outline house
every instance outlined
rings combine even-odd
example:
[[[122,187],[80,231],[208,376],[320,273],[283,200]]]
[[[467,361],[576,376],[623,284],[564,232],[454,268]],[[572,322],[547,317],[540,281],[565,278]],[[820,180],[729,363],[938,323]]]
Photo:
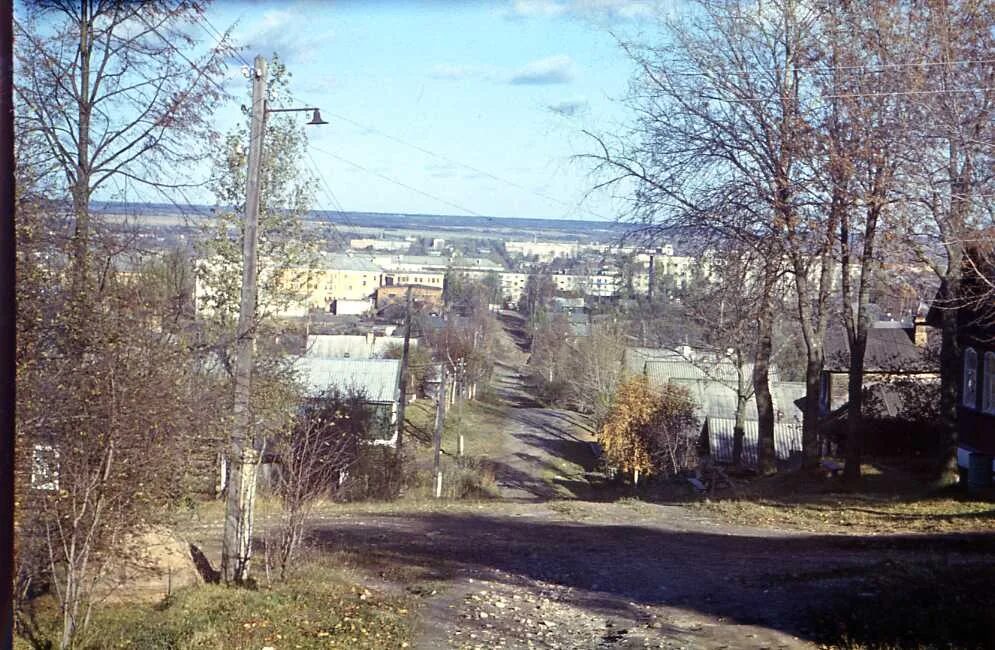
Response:
[[[755,465],[758,436],[758,413],[752,385],[752,363],[739,368],[731,360],[685,346],[678,350],[630,347],[626,349],[623,359],[623,374],[644,374],[651,386],[676,385],[686,389],[695,405],[695,414],[701,425],[701,447],[718,462],[731,462],[738,400],[737,387],[742,376],[748,397],[746,404],[742,463],[747,466]],[[772,367],[768,375],[775,416],[775,448],[778,460],[787,461],[793,453],[801,450],[802,410],[805,388],[804,383],[781,381],[777,367]]]
[[[939,380],[939,368],[935,349],[930,346],[927,323],[924,318],[917,318],[910,328],[896,327],[887,322],[868,329],[864,361],[864,372],[863,383],[865,387],[902,378],[921,382],[926,386],[934,384]],[[827,330],[825,342],[825,361],[821,379],[820,402],[820,413],[825,416],[845,405],[848,400],[848,389],[850,356],[849,341],[844,330],[838,326]]]
[[[368,332],[364,335],[308,335],[306,344],[305,355],[314,358],[340,358],[363,359],[380,358],[389,347],[403,345],[403,337],[391,336],[378,336],[373,332]],[[409,342],[410,347],[416,347],[418,343],[418,338],[412,338]]]
[[[920,315],[913,323],[879,322],[869,329],[864,361],[862,417],[864,436],[863,448],[866,453],[877,456],[902,456],[926,453],[934,443],[934,423],[935,405],[939,395],[939,367],[937,354],[925,318]],[[821,439],[830,446],[843,444],[848,430],[849,394],[849,341],[842,327],[828,329],[825,344],[825,362],[821,377],[819,405]]]
[[[388,359],[365,359],[302,357],[295,360],[294,367],[309,396],[315,398],[333,388],[343,392],[356,391],[364,395],[365,403],[373,410],[374,430],[372,434],[373,444],[392,445],[396,440],[396,428],[399,399],[400,360]]]
[[[965,262],[961,290],[955,305],[949,308],[957,311],[957,340],[960,357],[958,420],[958,465],[966,472],[975,453],[995,459],[995,299],[993,295],[995,283],[995,253],[990,242],[986,250],[977,246],[968,250],[969,260]],[[937,326],[941,325],[943,306],[935,300],[926,319],[929,323]]]
[[[412,295],[412,302],[419,306],[428,305],[439,308],[443,303],[443,287],[440,281],[439,285],[433,286],[421,284],[388,284],[379,288],[376,294],[376,310],[381,310],[390,305],[405,305],[409,287]]]

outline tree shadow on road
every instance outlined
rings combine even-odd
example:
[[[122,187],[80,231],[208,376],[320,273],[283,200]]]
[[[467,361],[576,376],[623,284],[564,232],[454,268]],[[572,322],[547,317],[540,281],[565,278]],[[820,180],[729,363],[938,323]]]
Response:
[[[995,551],[995,535],[769,535],[723,530],[712,533],[623,524],[592,524],[455,513],[380,516],[378,521],[345,520],[315,534],[323,545],[373,564],[394,563],[417,567],[438,575],[493,573],[505,580],[538,580],[570,587],[571,603],[597,612],[632,616],[634,605],[659,605],[691,610],[732,623],[766,626],[813,642],[900,646],[912,643],[982,647],[995,640],[995,596],[989,588],[976,594],[973,601],[963,601],[956,581],[981,574],[992,579],[991,556]],[[938,557],[946,568],[910,571],[910,567],[924,567]],[[867,616],[845,615],[846,607],[859,607]],[[934,618],[938,612],[950,620],[940,621]],[[889,607],[903,607],[888,615]],[[978,584],[977,578],[963,584]]]

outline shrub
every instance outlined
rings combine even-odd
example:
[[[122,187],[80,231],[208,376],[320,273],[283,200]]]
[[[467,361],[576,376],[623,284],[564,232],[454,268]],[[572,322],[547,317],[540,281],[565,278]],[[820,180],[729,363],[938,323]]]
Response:
[[[619,385],[604,423],[597,435],[608,463],[636,476],[658,474],[673,475],[689,469],[697,462],[696,437],[697,420],[694,413],[695,406],[688,391],[682,387],[667,385],[660,389],[651,388],[645,377],[635,377]]]

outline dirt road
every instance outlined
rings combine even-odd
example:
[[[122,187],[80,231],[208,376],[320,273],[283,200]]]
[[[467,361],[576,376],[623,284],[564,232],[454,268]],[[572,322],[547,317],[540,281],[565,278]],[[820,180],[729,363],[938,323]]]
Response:
[[[957,535],[875,535],[811,534],[734,526],[717,522],[697,509],[676,505],[658,505],[630,499],[599,502],[600,493],[587,483],[585,473],[594,462],[588,443],[591,433],[577,415],[538,407],[522,384],[513,358],[504,360],[494,384],[503,405],[504,423],[489,435],[505,436],[493,461],[502,498],[479,502],[397,502],[322,509],[313,540],[374,587],[412,594],[420,604],[414,647],[428,650],[445,648],[815,648],[812,624],[839,598],[855,607],[872,607],[876,596],[856,579],[883,566],[909,567],[938,558],[947,563],[977,560],[995,552],[995,539]]]

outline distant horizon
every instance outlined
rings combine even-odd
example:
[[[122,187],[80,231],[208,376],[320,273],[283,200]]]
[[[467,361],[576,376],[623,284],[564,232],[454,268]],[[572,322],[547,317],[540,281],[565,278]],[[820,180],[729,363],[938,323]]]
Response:
[[[342,215],[374,215],[413,218],[448,218],[472,222],[492,220],[528,222],[548,222],[552,224],[578,224],[588,228],[600,225],[609,228],[620,228],[635,227],[639,225],[617,220],[586,219],[582,218],[534,217],[490,215],[466,215],[442,213],[380,211],[315,209],[306,211],[311,215],[337,214]],[[221,206],[202,203],[187,203],[183,204],[141,201],[92,200],[91,204],[97,212],[107,211],[107,208],[121,208],[109,211],[120,215],[127,207],[139,206],[168,211],[168,214],[182,214],[185,209],[209,215]]]

